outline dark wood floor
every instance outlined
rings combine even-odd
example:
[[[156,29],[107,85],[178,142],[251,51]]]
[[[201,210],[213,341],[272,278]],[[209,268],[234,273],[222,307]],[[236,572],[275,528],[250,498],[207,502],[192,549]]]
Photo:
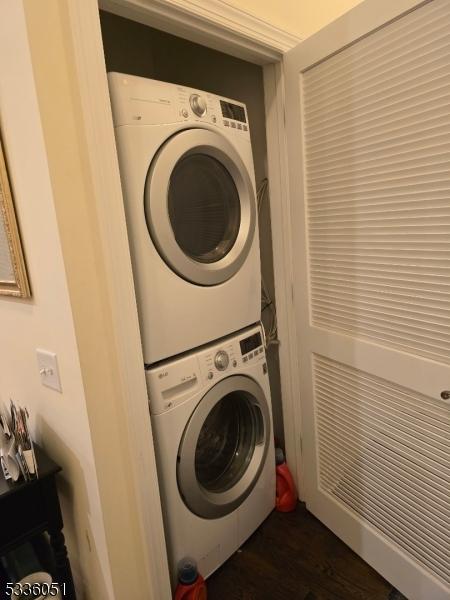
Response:
[[[247,543],[208,579],[208,600],[400,600],[405,598],[400,594],[303,507],[299,505],[295,512],[287,514],[273,512]]]

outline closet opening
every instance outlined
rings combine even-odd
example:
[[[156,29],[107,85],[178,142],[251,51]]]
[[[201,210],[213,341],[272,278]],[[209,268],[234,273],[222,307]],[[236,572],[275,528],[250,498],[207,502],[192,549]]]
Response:
[[[280,445],[284,446],[284,438],[278,343],[276,325],[275,293],[269,189],[267,174],[266,114],[265,107],[263,69],[260,65],[254,64],[224,53],[100,9],[100,18],[105,60],[107,71],[133,75],[189,87],[232,99],[245,104],[247,108],[254,164],[256,188],[257,192],[262,284],[261,317],[267,337],[267,357],[271,391],[275,438]]]

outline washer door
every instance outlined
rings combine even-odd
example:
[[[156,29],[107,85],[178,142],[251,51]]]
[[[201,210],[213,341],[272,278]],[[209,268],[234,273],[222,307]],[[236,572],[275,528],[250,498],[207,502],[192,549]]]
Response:
[[[250,493],[257,481],[264,464],[270,440],[270,414],[266,398],[262,389],[252,378],[236,375],[222,380],[209,390],[196,407],[185,429],[179,449],[177,467],[177,479],[180,492],[188,508],[198,516],[211,519],[221,517],[235,510]]]
[[[189,129],[176,134],[161,147],[152,162],[147,178],[145,193],[145,205],[147,225],[152,239],[160,254],[170,268],[183,278],[194,283],[207,286],[220,284],[234,275],[243,264],[251,248],[256,224],[256,207],[252,183],[244,164],[233,146],[218,133],[202,129]]]

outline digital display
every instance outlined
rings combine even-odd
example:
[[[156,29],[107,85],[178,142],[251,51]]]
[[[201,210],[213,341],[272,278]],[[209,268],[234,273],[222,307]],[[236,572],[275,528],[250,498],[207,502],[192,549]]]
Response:
[[[240,347],[242,355],[246,354],[262,345],[261,333],[258,332],[251,336],[240,341]]]
[[[242,106],[223,101],[221,99],[220,103],[223,117],[246,123],[245,109]]]

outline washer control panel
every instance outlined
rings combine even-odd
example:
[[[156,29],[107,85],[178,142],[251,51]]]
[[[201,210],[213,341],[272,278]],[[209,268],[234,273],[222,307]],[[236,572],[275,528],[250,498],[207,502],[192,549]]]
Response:
[[[235,369],[238,365],[235,343],[224,340],[222,343],[210,349],[206,350],[204,354],[200,357],[200,362],[204,373],[206,373],[206,378],[209,380],[216,380],[232,369]]]
[[[175,359],[165,361],[153,366],[149,366],[146,371],[151,413],[155,415],[174,409],[194,395],[214,385],[217,381],[234,374],[243,373],[254,364],[261,364],[263,371],[267,372],[266,361],[261,330],[259,326],[246,329],[243,333],[225,338],[215,344],[187,353]]]
[[[218,380],[225,375],[231,375],[240,368],[249,366],[254,362],[260,360],[265,363],[265,355],[261,330],[258,326],[240,335],[227,340],[204,352],[199,358],[204,378],[209,382]]]
[[[258,354],[260,349],[262,350],[262,339],[261,334],[259,331],[245,338],[240,340],[240,348],[241,354],[244,358],[245,356],[250,357],[250,355]]]

